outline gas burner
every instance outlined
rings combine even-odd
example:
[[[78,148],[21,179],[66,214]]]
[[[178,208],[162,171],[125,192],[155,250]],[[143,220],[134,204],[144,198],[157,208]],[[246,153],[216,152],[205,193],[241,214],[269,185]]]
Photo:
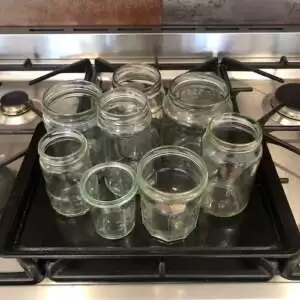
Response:
[[[275,92],[273,98],[272,96],[271,104],[273,108],[277,107],[278,105],[283,104],[284,106],[276,112],[280,115],[281,119],[280,123],[283,125],[300,125],[300,101],[299,97],[300,89],[300,83],[289,83],[280,86]]]
[[[11,125],[16,126],[25,124],[29,123],[34,120],[37,116],[30,108],[28,94],[22,91],[12,91],[2,96],[0,100],[0,125]]]

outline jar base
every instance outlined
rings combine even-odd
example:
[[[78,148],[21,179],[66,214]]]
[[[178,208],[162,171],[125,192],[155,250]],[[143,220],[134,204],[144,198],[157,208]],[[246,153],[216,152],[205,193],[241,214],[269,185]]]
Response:
[[[89,208],[87,208],[84,210],[77,211],[73,212],[69,212],[61,211],[61,210],[54,207],[52,208],[56,211],[55,212],[62,216],[70,218],[82,216],[86,214],[89,210]]]
[[[174,236],[167,236],[164,234],[159,230],[153,230],[153,228],[149,228],[144,222],[143,224],[150,235],[151,236],[161,241],[168,243],[170,243],[186,239],[194,230],[196,228],[197,224],[186,229],[182,234]]]
[[[111,240],[118,240],[123,238],[129,235],[133,230],[135,226],[135,222],[133,222],[133,223],[129,230],[124,234],[115,235],[111,234],[102,234],[104,233],[100,230],[98,230],[95,228],[96,233],[100,236],[106,239]]]

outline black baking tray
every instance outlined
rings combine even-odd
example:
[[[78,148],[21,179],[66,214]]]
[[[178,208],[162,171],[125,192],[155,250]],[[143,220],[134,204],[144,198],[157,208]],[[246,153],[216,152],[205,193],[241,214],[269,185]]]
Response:
[[[121,257],[117,258],[83,259],[59,259],[48,263],[46,269],[46,276],[52,280],[57,282],[96,281],[113,282],[117,281],[120,282],[133,281],[137,282],[160,281],[182,281],[186,282],[195,281],[226,281],[230,282],[243,281],[267,281],[272,278],[276,270],[276,266],[267,260],[258,258],[223,258],[183,257],[179,256],[165,257],[133,257],[127,258]]]
[[[300,280],[300,249],[297,254],[296,254],[292,257],[286,260],[281,260],[280,263],[279,269],[281,276],[282,276],[287,279],[292,280]]]
[[[89,215],[70,219],[59,216],[51,207],[50,202],[45,191],[45,185],[39,165],[37,150],[38,141],[46,131],[41,123],[36,129],[15,182],[11,196],[6,206],[0,227],[0,255],[9,257],[46,258],[57,258],[61,259],[72,258],[91,258],[116,257],[120,258],[139,257],[208,257],[212,258],[257,257],[287,258],[297,252],[300,246],[298,229],[293,216],[266,144],[264,144],[263,155],[253,188],[250,203],[243,213],[233,218],[216,218],[201,214],[197,227],[187,239],[171,244],[165,244],[154,238],[150,237],[141,222],[140,214],[137,212],[136,227],[130,235],[120,240],[114,241],[103,239],[95,233]]]

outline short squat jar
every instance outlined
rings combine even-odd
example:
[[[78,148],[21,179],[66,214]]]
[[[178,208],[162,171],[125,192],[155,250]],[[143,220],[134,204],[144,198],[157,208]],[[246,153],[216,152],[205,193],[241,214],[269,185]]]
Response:
[[[162,84],[161,75],[159,71],[155,68],[149,65],[145,64],[125,64],[115,71],[113,75],[113,80],[112,82],[114,87],[132,87],[137,89],[144,93],[147,97],[149,106],[152,114],[152,119],[161,119],[163,115],[162,108],[162,103],[164,96],[164,90]]]
[[[203,139],[203,157],[207,165],[209,176],[209,181],[207,191],[207,197],[203,204],[204,210],[209,214],[220,217],[230,217],[239,214],[245,209],[249,201],[253,182],[262,154],[262,131],[260,125],[255,121],[249,118],[236,113],[227,113],[211,120]]]
[[[80,191],[82,197],[90,208],[93,219],[95,230],[99,235],[107,239],[119,239],[125,237],[134,229],[135,223],[135,218],[137,185],[134,171],[130,166],[115,162],[109,162],[97,165],[86,172],[82,177]]]
[[[117,88],[104,94],[98,107],[98,125],[101,129],[104,140],[104,151],[106,161],[116,161],[131,165],[135,170],[139,160],[147,152],[159,143],[159,138],[157,132],[152,125],[151,121],[152,119],[150,109],[148,105],[147,99],[143,93],[133,88]]]
[[[47,131],[57,129],[66,129],[79,131],[84,134],[88,141],[90,155],[92,163],[94,164],[101,161],[101,145],[100,132],[97,126],[97,120],[96,116],[97,112],[96,107],[100,100],[101,96],[101,92],[93,83],[82,80],[74,80],[60,83],[55,85],[46,91],[43,97],[43,120]]]
[[[137,173],[137,179],[140,190],[142,219],[143,223],[150,235],[166,242],[172,242],[186,238],[196,227],[199,213],[199,210],[207,183],[208,176],[206,166],[200,157],[194,152],[187,148],[176,146],[163,146],[152,150],[143,157],[138,166]]]
[[[165,144],[173,144],[188,147],[200,154],[201,152],[201,140],[208,123],[212,117],[220,115],[226,112],[232,111],[232,105],[228,88],[224,81],[219,77],[211,73],[190,72],[177,76],[171,83],[168,93],[163,102],[163,107],[166,117],[164,124],[163,136]]]
[[[85,214],[88,210],[88,206],[83,202],[80,193],[79,185],[83,172],[90,167],[87,140],[81,133],[67,130],[59,130],[57,131],[51,131],[45,134],[40,141],[38,146],[39,160],[45,181],[47,194],[55,211],[60,214],[67,217],[73,217]]]

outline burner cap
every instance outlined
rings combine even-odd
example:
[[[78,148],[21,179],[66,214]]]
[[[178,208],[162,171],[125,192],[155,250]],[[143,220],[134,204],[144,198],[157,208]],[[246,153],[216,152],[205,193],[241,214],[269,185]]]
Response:
[[[0,100],[0,109],[4,115],[11,116],[16,116],[21,115],[31,109],[28,105],[28,94],[22,91],[12,91],[2,96]]]
[[[282,104],[283,104],[288,107],[296,110],[300,110],[300,84],[298,83],[290,83],[282,85],[275,91],[275,96],[277,101]]]

